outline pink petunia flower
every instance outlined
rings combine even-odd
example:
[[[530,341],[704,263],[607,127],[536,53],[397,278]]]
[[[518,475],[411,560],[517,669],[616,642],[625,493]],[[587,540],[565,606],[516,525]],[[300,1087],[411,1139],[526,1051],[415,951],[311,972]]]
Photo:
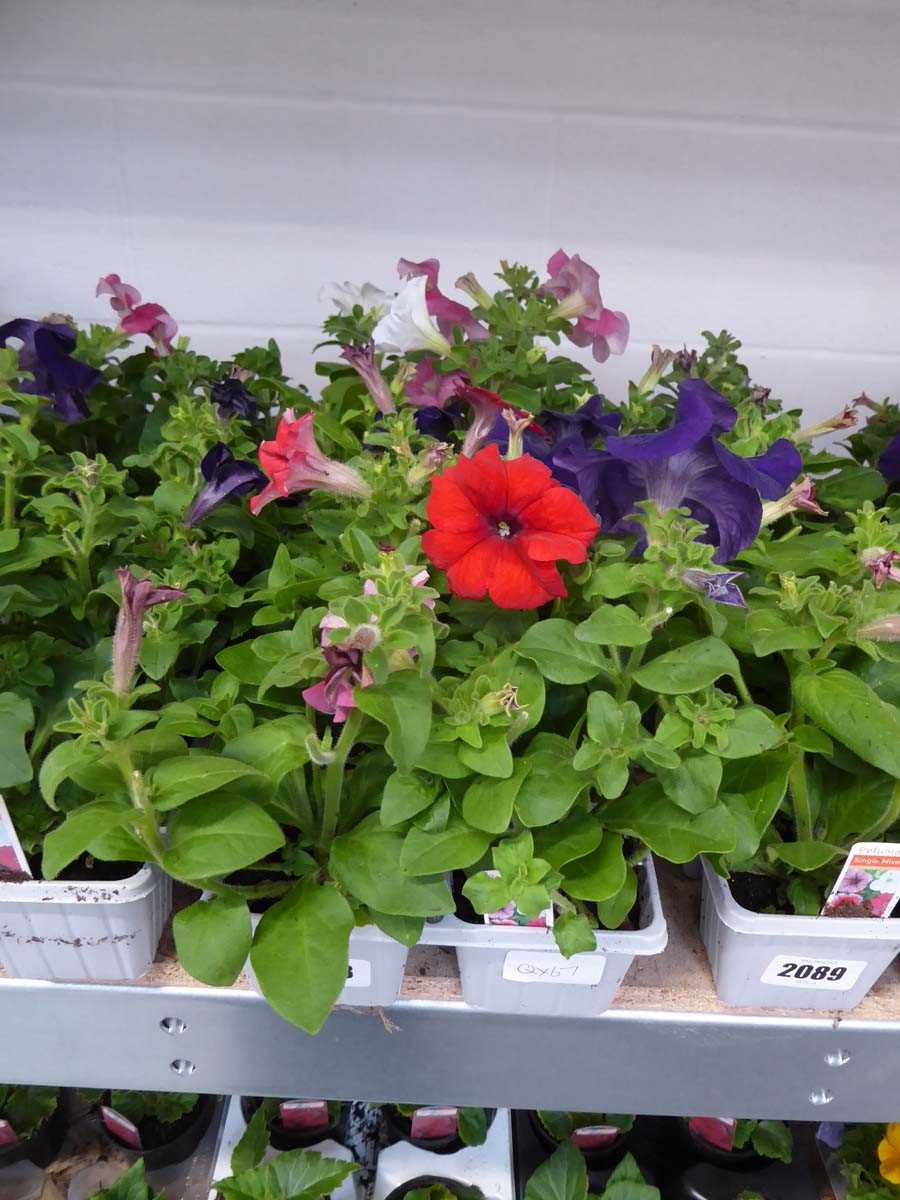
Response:
[[[274,440],[263,442],[259,448],[260,466],[271,482],[250,500],[250,510],[255,516],[272,500],[286,497],[301,490],[320,489],[343,495],[368,498],[372,491],[359,474],[352,467],[324,455],[316,444],[312,412],[295,419],[294,411],[289,409],[282,414]]]
[[[473,316],[470,309],[462,304],[451,300],[442,293],[438,285],[439,260],[431,258],[418,262],[401,258],[398,262],[397,268],[400,278],[404,280],[420,277],[426,278],[426,302],[429,314],[435,319],[441,332],[446,338],[451,339],[453,328],[459,326],[470,340],[484,340],[488,335],[488,331]]]
[[[888,550],[883,547],[871,547],[862,551],[860,558],[864,567],[871,573],[871,577],[876,589],[880,589],[887,581],[900,582],[900,553]]]
[[[142,639],[144,614],[149,607],[182,599],[188,595],[186,591],[166,586],[156,586],[151,579],[139,580],[127,568],[119,568],[116,573],[121,587],[121,602],[113,640],[112,655],[113,690],[121,695],[129,692],[138,660]]]
[[[109,294],[111,307],[119,316],[119,327],[122,332],[132,334],[146,333],[153,341],[157,354],[161,356],[171,352],[173,340],[178,330],[178,325],[165,308],[157,303],[141,303],[141,294],[135,287],[122,281],[119,275],[113,273],[100,278],[94,295]]]
[[[576,321],[566,335],[574,344],[583,347],[591,346],[594,359],[599,362],[605,362],[610,354],[622,354],[627,347],[630,331],[629,320],[623,312],[606,308],[603,304],[599,289],[599,276],[597,270],[577,255],[569,256],[560,248],[547,262],[549,279],[538,289],[540,294],[552,296],[558,301],[551,315],[556,319]]]
[[[890,891],[877,894],[869,898],[867,902],[870,910],[873,916],[882,917],[893,901],[893,892]]]
[[[841,881],[841,893],[858,893],[863,891],[872,882],[872,878],[871,874],[858,868],[852,868],[846,872]]]
[[[460,388],[468,383],[468,377],[464,371],[458,370],[443,374],[436,372],[432,358],[425,358],[417,364],[415,372],[405,387],[405,395],[408,403],[414,407],[436,407],[442,409],[456,396]]]
[[[375,625],[363,625],[357,628],[349,639],[331,646],[329,630],[347,627],[347,623],[338,615],[327,613],[320,623],[323,656],[329,670],[321,681],[303,690],[303,699],[316,710],[332,716],[335,723],[342,723],[356,706],[354,691],[355,687],[368,687],[374,680],[364,662],[365,651],[372,648],[381,637]]]

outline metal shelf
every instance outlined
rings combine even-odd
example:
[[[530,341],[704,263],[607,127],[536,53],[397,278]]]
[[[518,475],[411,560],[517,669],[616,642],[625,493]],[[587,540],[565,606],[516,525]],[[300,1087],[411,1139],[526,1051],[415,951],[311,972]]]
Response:
[[[0,1067],[2,1081],[256,1094],[325,1096],[338,1099],[557,1108],[661,1114],[722,1114],[790,1119],[891,1120],[897,1116],[896,1049],[900,1035],[900,989],[894,967],[858,1009],[849,1014],[765,1013],[724,1008],[718,1001],[696,932],[696,888],[679,877],[663,880],[671,943],[663,955],[635,964],[610,1011],[588,1020],[494,1015],[462,1003],[452,953],[422,946],[412,953],[401,1000],[387,1011],[338,1009],[314,1038],[287,1024],[242,982],[227,990],[190,985],[174,961],[163,956],[144,980],[134,985],[79,985],[0,978],[0,1026],[5,1031]]]

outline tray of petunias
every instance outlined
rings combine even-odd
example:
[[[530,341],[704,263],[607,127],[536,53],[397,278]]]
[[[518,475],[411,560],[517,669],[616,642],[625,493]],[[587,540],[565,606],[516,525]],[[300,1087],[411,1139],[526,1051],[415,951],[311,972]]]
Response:
[[[0,428],[8,497],[4,595],[32,653],[26,684],[8,694],[28,704],[36,725],[9,719],[23,764],[6,789],[13,818],[50,879],[78,858],[148,862],[205,893],[174,919],[180,960],[198,980],[225,986],[249,963],[255,982],[279,1014],[314,1032],[335,1003],[387,1003],[398,994],[406,949],[424,937],[456,945],[469,1000],[506,1011],[601,1012],[634,956],[662,951],[666,934],[650,853],[678,864],[705,853],[722,876],[736,868],[776,881],[768,907],[807,915],[825,896],[847,846],[890,834],[900,753],[896,690],[893,501],[869,441],[853,458],[815,449],[817,436],[854,426],[862,400],[811,428],[750,379],[728,334],[708,335],[704,351],[659,351],[625,396],[605,398],[587,367],[556,351],[564,337],[602,361],[626,347],[628,320],[602,303],[595,269],[559,251],[543,279],[525,267],[503,265],[493,294],[468,275],[458,281],[472,308],[443,295],[436,261],[401,261],[399,293],[335,284],[337,311],[324,325],[337,361],[318,364],[319,397],[289,383],[273,342],[218,364],[197,354],[117,276],[104,277],[120,326],[76,333],[66,320],[3,327],[3,394],[10,417]],[[837,816],[825,800],[856,773],[865,784]],[[148,334],[152,347],[122,358],[130,334]],[[880,429],[893,433],[889,411],[879,406]],[[82,490],[58,482],[73,467]]]

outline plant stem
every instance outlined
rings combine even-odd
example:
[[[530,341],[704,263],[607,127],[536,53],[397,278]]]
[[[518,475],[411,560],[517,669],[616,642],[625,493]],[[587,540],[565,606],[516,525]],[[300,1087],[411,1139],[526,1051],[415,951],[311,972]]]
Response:
[[[742,702],[746,704],[753,704],[752,697],[739,669],[732,677],[739,696]]]
[[[334,750],[334,759],[326,768],[324,774],[322,829],[320,845],[326,848],[334,838],[338,823],[346,760],[354,744],[363,719],[362,714],[358,709],[354,709],[348,716]]]
[[[809,841],[813,840],[813,824],[805,765],[805,756],[803,752],[799,751],[790,770],[789,778],[795,822],[799,840]]]
[[[17,473],[15,469],[11,468],[4,473],[4,483],[3,529],[8,530],[15,528],[15,492]]]

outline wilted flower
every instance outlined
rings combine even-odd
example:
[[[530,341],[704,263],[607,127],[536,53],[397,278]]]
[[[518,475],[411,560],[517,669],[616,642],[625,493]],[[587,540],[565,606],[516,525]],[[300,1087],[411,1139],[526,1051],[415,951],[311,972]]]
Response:
[[[410,279],[392,301],[389,310],[379,321],[373,331],[373,340],[378,347],[389,352],[404,353],[420,350],[428,350],[442,357],[450,353],[451,346],[430,315],[426,301],[426,290],[427,282],[424,276],[418,276]]]
[[[857,628],[857,638],[868,640],[892,642],[900,641],[900,613],[877,618]]]
[[[464,371],[458,370],[442,373],[436,370],[433,359],[425,358],[416,365],[414,373],[405,386],[405,396],[409,404],[417,408],[433,407],[443,409],[457,394],[460,387],[468,382],[468,377]]]
[[[681,578],[690,587],[697,591],[704,592],[707,598],[721,604],[747,609],[747,604],[740,589],[734,581],[743,576],[745,572],[713,572],[691,567],[683,572]]]
[[[390,388],[376,363],[374,343],[370,341],[366,346],[341,345],[341,357],[350,364],[363,381],[376,406],[383,415],[395,412],[396,408]]]
[[[459,327],[470,340],[484,340],[488,335],[488,331],[475,318],[466,306],[450,299],[443,294],[438,286],[439,260],[430,258],[418,263],[401,257],[397,266],[399,277],[406,280],[421,277],[426,280],[426,301],[429,313],[436,321],[441,333],[448,339],[452,338],[454,328]]]
[[[550,277],[539,289],[539,293],[555,297],[558,302],[551,316],[557,319],[575,319],[575,324],[566,334],[574,344],[582,347],[591,346],[594,359],[602,363],[612,354],[623,354],[628,342],[630,324],[624,313],[605,308],[599,293],[599,275],[595,269],[575,255],[570,257],[561,248],[548,260],[547,270]]]
[[[451,452],[450,444],[439,441],[434,443],[418,455],[416,461],[407,473],[407,481],[411,487],[417,488],[445,465],[445,461]]]
[[[806,512],[819,516],[827,516],[826,511],[817,503],[814,484],[809,476],[803,476],[781,498],[763,505],[761,525],[770,525],[788,513],[799,511]]]
[[[121,587],[122,597],[113,640],[112,655],[113,689],[120,695],[129,692],[139,656],[142,637],[144,613],[148,607],[181,599],[188,594],[184,591],[170,587],[157,587],[151,579],[139,580],[127,569],[121,568],[116,571]]]
[[[795,443],[800,444],[808,442],[819,436],[840,430],[855,427],[859,420],[854,401],[844,406],[841,411],[832,417],[804,428],[793,435],[792,439]]]
[[[758,406],[763,404],[770,398],[772,388],[756,385],[750,387],[749,399]]]
[[[489,438],[498,418],[502,419],[502,413],[509,408],[517,417],[531,416],[507,404],[499,395],[484,388],[465,385],[458,388],[457,397],[471,408],[473,416],[463,443],[462,454],[470,458],[482,447]]]
[[[210,390],[210,400],[216,407],[219,416],[223,418],[237,416],[249,421],[253,420],[259,415],[255,399],[246,387],[244,381],[235,374],[230,377],[213,383]]]
[[[335,723],[342,723],[356,706],[353,688],[369,686],[373,681],[373,676],[364,663],[364,653],[380,641],[380,633],[374,624],[361,625],[346,639],[335,645],[330,644],[329,630],[349,628],[343,618],[329,612],[321,621],[323,656],[329,670],[323,679],[302,692],[303,699],[316,710],[331,715]]]
[[[368,498],[372,491],[359,474],[349,466],[323,455],[315,440],[312,412],[297,418],[290,408],[281,416],[274,440],[263,442],[259,449],[260,465],[271,482],[250,501],[250,510],[255,515],[272,500],[286,497],[301,490],[320,489],[344,495]]]
[[[101,372],[72,357],[76,344],[76,333],[66,322],[52,323],[19,318],[0,325],[0,348],[5,347],[9,338],[20,340],[19,367],[33,376],[31,380],[21,380],[17,385],[18,390],[29,395],[45,396],[52,401],[54,414],[64,421],[70,423],[88,416],[87,396],[101,378]]]
[[[900,566],[896,565],[900,562],[900,553],[888,550],[883,547],[877,546],[864,549],[860,556],[863,566],[869,570],[876,589],[880,589],[886,581],[900,582]]]
[[[200,522],[227,499],[260,491],[266,483],[266,477],[260,469],[250,462],[235,459],[229,448],[224,443],[218,443],[209,450],[201,462],[201,472],[206,482],[194,500],[185,518],[185,525],[191,527]]]
[[[113,273],[100,278],[97,285],[95,295],[109,294],[112,309],[119,315],[119,330],[129,334],[145,333],[152,339],[158,355],[171,353],[173,339],[177,333],[178,325],[164,307],[156,303],[141,303],[141,294],[135,287],[122,281],[119,275]]]
[[[677,352],[673,361],[673,365],[684,373],[688,375],[698,362],[698,354],[695,349],[689,350],[684,346],[681,351]]]
[[[466,293],[481,307],[486,309],[491,307],[494,302],[494,298],[480,283],[473,273],[469,272],[456,279],[455,287]]]
[[[659,345],[653,345],[651,353],[651,362],[638,384],[638,389],[643,393],[649,393],[657,386],[660,380],[675,360],[676,352],[669,350],[663,350]]]
[[[349,316],[356,305],[367,311],[374,311],[379,317],[388,310],[393,296],[368,281],[360,286],[347,281],[342,282],[331,282],[324,284],[317,295],[320,302],[332,302],[342,316]]]

